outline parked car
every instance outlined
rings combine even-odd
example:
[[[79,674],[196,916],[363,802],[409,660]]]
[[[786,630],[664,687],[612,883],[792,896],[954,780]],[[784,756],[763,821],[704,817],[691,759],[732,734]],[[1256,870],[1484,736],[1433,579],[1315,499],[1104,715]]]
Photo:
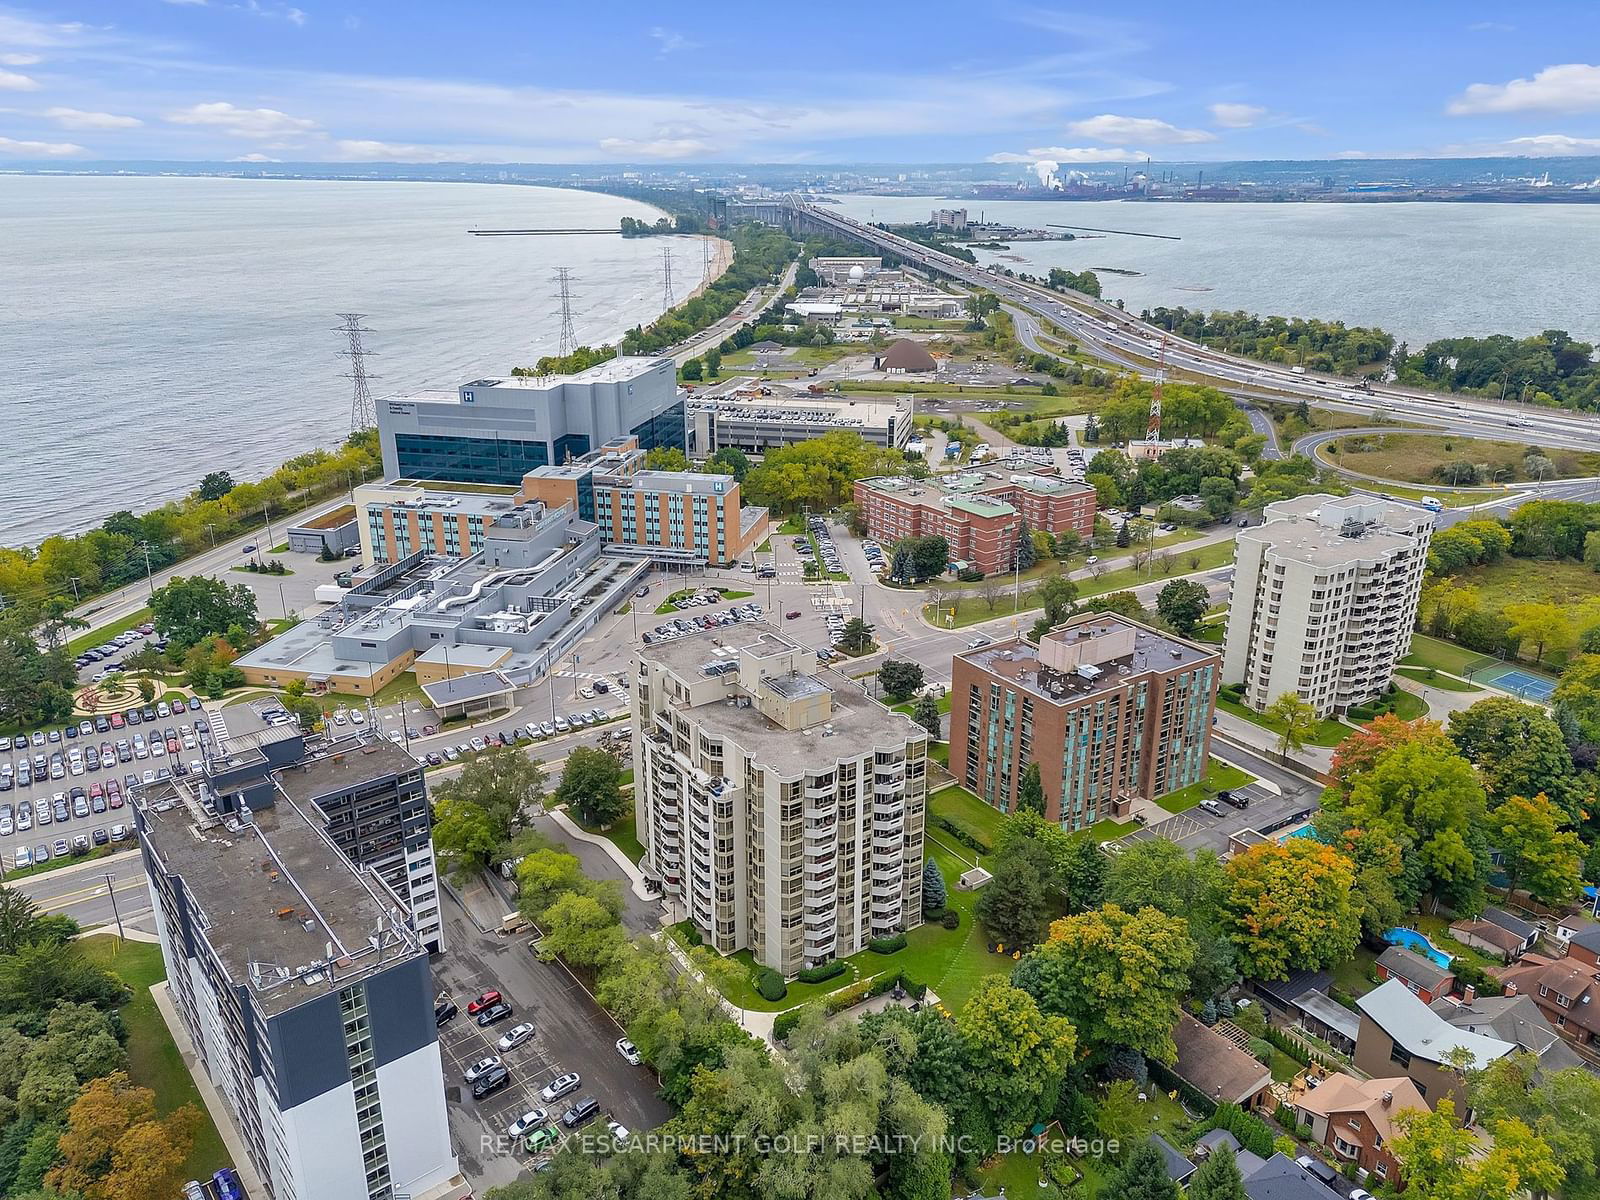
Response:
[[[512,1006],[502,1001],[491,1005],[480,1011],[476,1017],[477,1024],[481,1027],[487,1027],[512,1015],[513,1011]]]
[[[636,1046],[628,1038],[620,1038],[615,1044],[616,1050],[630,1065],[639,1066],[642,1062],[642,1057]]]
[[[541,1098],[547,1103],[554,1101],[577,1090],[581,1084],[581,1078],[579,1074],[570,1072],[559,1076],[541,1090]]]
[[[436,1026],[442,1027],[459,1014],[459,1007],[448,999],[436,1005],[434,1010],[436,1022]]]
[[[470,1084],[475,1082],[489,1071],[502,1065],[502,1060],[497,1056],[487,1056],[478,1060],[469,1066],[463,1076],[465,1082]]]
[[[548,1114],[544,1108],[535,1108],[524,1113],[511,1123],[507,1130],[508,1136],[515,1138],[523,1137],[547,1122]]]
[[[472,1086],[472,1092],[474,1099],[480,1099],[505,1086],[510,1082],[510,1073],[504,1066],[497,1065],[480,1077]]]
[[[487,1008],[504,1000],[501,991],[490,989],[485,991],[468,1004],[467,1011],[469,1015],[475,1015]]]
[[[525,1150],[530,1154],[537,1154],[553,1147],[559,1142],[560,1134],[555,1124],[545,1124],[529,1132],[525,1142]]]
[[[569,1129],[575,1129],[593,1119],[598,1113],[598,1102],[591,1097],[584,1097],[576,1102],[561,1118],[562,1124]]]
[[[497,1041],[497,1048],[502,1051],[508,1051],[522,1045],[534,1036],[535,1028],[532,1023],[526,1022],[517,1025],[510,1030]]]

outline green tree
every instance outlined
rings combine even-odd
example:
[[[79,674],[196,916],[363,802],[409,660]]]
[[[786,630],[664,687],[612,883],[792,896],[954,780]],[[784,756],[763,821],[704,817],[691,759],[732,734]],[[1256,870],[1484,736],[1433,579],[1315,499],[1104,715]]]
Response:
[[[1038,557],[1032,534],[1026,519],[1020,519],[1017,528],[1014,555],[1016,568],[1021,571],[1027,571],[1036,565]]]
[[[1513,898],[1519,886],[1525,887],[1532,898],[1550,905],[1568,903],[1578,895],[1582,880],[1583,846],[1576,833],[1563,827],[1567,821],[1566,814],[1541,793],[1530,798],[1513,794],[1489,813],[1489,835],[1502,855],[1502,864],[1508,878],[1507,893]]]
[[[225,470],[208,472],[199,483],[196,495],[201,501],[212,501],[219,500],[234,489],[236,485],[230,473]]]
[[[1179,634],[1186,637],[1191,635],[1210,606],[1209,592],[1201,583],[1186,579],[1178,579],[1166,584],[1158,594],[1156,606],[1158,614]]]
[[[1187,1200],[1248,1200],[1234,1152],[1227,1144],[1215,1147],[1190,1180],[1187,1189]]]
[[[1488,698],[1449,715],[1449,737],[1463,756],[1477,766],[1488,796],[1498,799],[1544,792],[1575,819],[1587,797],[1573,764],[1565,735],[1557,724],[1542,708],[1507,697]]]
[[[625,815],[627,804],[621,793],[621,770],[616,760],[610,753],[589,747],[576,747],[569,753],[560,783],[555,794],[556,801],[567,806],[586,824],[599,827],[608,827]]]
[[[1085,1051],[1102,1058],[1120,1046],[1168,1064],[1177,1058],[1171,1032],[1179,1014],[1179,1000],[1186,991],[1194,950],[1185,921],[1150,907],[1131,913],[1109,903],[1100,909],[1054,921],[1045,945],[1025,956],[1013,974],[1013,983],[1036,998],[1042,1010],[1071,1020]]]
[[[150,603],[156,628],[170,643],[174,650],[181,652],[207,638],[221,636],[236,628],[254,632],[257,622],[257,603],[255,593],[242,584],[231,585],[210,577],[197,575],[188,577],[177,577],[152,593]]]
[[[893,701],[901,702],[920,691],[924,685],[923,669],[921,665],[907,660],[887,659],[879,667],[878,680],[886,695]]]
[[[723,447],[708,457],[704,465],[706,471],[732,475],[736,481],[743,482],[750,469],[750,461],[744,453],[733,447]]]
[[[1017,802],[1017,811],[1030,811],[1041,815],[1045,814],[1046,799],[1041,779],[1039,764],[1035,761],[1028,764],[1018,785]]]
[[[1261,716],[1270,724],[1278,727],[1278,751],[1281,758],[1286,759],[1291,752],[1298,753],[1303,750],[1305,742],[1315,730],[1317,719],[1315,709],[1295,692],[1284,692],[1262,710]]]
[[[1044,934],[1051,910],[1050,885],[1035,856],[1018,851],[997,856],[991,864],[992,880],[979,893],[974,912],[996,942],[1004,946],[1023,947],[1035,944]]]
[[[546,960],[559,956],[575,967],[601,968],[613,962],[626,943],[626,938],[617,922],[617,917],[598,897],[566,891],[544,913],[542,925],[544,935],[539,945],[539,956]]]
[[[669,472],[686,472],[691,468],[686,454],[682,449],[670,446],[656,446],[648,451],[646,457],[646,466],[649,470]]]
[[[544,763],[529,758],[518,746],[493,747],[473,757],[456,777],[442,782],[433,789],[435,807],[441,806],[446,799],[459,798],[469,801],[487,814],[493,831],[495,847],[508,842],[517,828],[524,824],[529,813],[541,807],[546,785]]]
[[[1505,605],[1502,611],[1509,622],[1509,635],[1523,644],[1532,643],[1535,650],[1535,662],[1541,662],[1547,649],[1564,649],[1572,644],[1574,634],[1564,609],[1558,605],[1540,602],[1519,602]]]
[[[1241,966],[1248,978],[1286,979],[1291,969],[1329,967],[1349,959],[1360,937],[1360,914],[1352,895],[1357,877],[1353,862],[1338,851],[1311,838],[1290,838],[1285,843],[1263,842],[1232,858],[1226,868],[1229,889],[1226,904],[1231,920],[1230,931]]]
[[[1129,1154],[1126,1162],[1107,1182],[1104,1194],[1122,1200],[1180,1200],[1177,1186],[1168,1176],[1163,1156],[1151,1141],[1147,1139],[1138,1143]]]
[[[914,703],[911,719],[925,730],[932,739],[939,740],[942,733],[942,714],[937,700],[930,694],[922,694]]]
[[[1394,1118],[1401,1132],[1391,1140],[1391,1150],[1400,1162],[1410,1191],[1421,1200],[1476,1200],[1480,1197],[1509,1197],[1530,1193],[1539,1195],[1555,1191],[1563,1183],[1563,1172],[1548,1144],[1518,1119],[1501,1120],[1488,1125],[1493,1145],[1482,1144],[1470,1129],[1457,1124],[1454,1101],[1446,1097],[1439,1099],[1434,1110],[1403,1110]]]
[[[1547,1142],[1565,1175],[1564,1196],[1589,1197],[1600,1180],[1600,1077],[1578,1066],[1554,1072],[1541,1071],[1537,1056],[1522,1052],[1504,1057],[1468,1076],[1471,1101],[1479,1122],[1485,1126],[1512,1119],[1521,1121]]]
[[[1552,696],[1552,701],[1558,711],[1564,711],[1575,721],[1585,742],[1600,743],[1600,654],[1587,653],[1575,657],[1563,672]]]
[[[945,908],[947,903],[947,892],[942,873],[936,861],[931,857],[926,859],[923,872],[922,906],[925,911],[935,911]]]
[[[847,653],[859,655],[869,652],[873,645],[874,627],[858,616],[849,619],[845,624],[842,632],[840,645]]]
[[[434,847],[448,873],[458,884],[466,880],[473,871],[487,867],[504,839],[494,820],[484,807],[463,795],[452,792],[438,797],[435,802],[432,835]]]
[[[1228,885],[1220,862],[1214,853],[1203,848],[1190,855],[1184,848],[1165,838],[1150,838],[1129,845],[1109,863],[1105,890],[1106,898],[1130,912],[1148,906],[1175,917],[1184,917],[1192,923],[1216,923],[1221,917]]]
[[[693,382],[698,382],[702,380],[704,373],[702,361],[698,358],[691,358],[680,367],[680,373],[683,380]]]
[[[1024,1129],[1053,1106],[1062,1075],[1073,1060],[1077,1042],[1073,1025],[1063,1017],[1044,1013],[1031,995],[999,976],[987,976],[957,1017],[957,1027],[967,1047],[973,1072],[967,1083],[977,1094],[996,1129]]]

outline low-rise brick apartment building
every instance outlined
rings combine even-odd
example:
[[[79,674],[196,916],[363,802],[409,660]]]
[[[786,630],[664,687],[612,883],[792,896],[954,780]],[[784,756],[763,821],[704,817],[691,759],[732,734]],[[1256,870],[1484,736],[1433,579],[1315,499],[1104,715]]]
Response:
[[[954,775],[996,809],[1013,811],[1020,781],[1030,762],[1039,763],[1047,816],[1070,830],[1085,828],[1110,815],[1119,796],[1154,798],[1200,781],[1205,774],[1221,657],[1211,648],[1180,639],[1116,614],[1081,615],[1046,633],[1037,646],[1020,638],[958,653],[953,664],[949,767]]]

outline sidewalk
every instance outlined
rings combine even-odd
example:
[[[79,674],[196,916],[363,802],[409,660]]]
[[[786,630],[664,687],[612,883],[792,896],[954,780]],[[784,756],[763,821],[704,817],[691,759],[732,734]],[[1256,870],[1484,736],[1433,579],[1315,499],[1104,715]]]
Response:
[[[1218,710],[1214,729],[1228,738],[1272,760],[1279,760],[1279,737],[1269,730],[1230,713]],[[1326,774],[1331,766],[1333,752],[1330,748],[1308,745],[1292,757],[1297,761],[1312,766],[1316,771]]]

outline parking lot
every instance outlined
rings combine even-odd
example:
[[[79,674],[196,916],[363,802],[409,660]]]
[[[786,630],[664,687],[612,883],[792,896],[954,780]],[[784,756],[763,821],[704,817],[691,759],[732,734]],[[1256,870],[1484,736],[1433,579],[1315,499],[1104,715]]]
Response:
[[[1241,810],[1222,804],[1220,816],[1196,806],[1130,833],[1104,845],[1107,852],[1116,856],[1129,846],[1156,837],[1166,838],[1190,850],[1205,848],[1221,853],[1227,849],[1231,835],[1245,829],[1261,829],[1278,826],[1288,817],[1308,810],[1304,797],[1281,795],[1258,782],[1233,790],[1234,795],[1248,801],[1248,807]]]
[[[435,961],[435,975],[441,993],[457,1003],[461,1012],[439,1031],[447,1100],[453,1138],[467,1176],[480,1190],[509,1183],[536,1161],[521,1142],[507,1137],[508,1126],[530,1110],[545,1109],[564,1141],[575,1135],[606,1136],[608,1120],[616,1120],[635,1134],[656,1127],[671,1117],[671,1108],[657,1096],[658,1080],[647,1067],[627,1064],[614,1045],[624,1033],[562,965],[539,962],[528,946],[528,935],[504,937],[481,931],[454,894],[446,891],[443,904],[447,951]],[[500,1054],[511,1075],[509,1084],[476,1101],[462,1078],[468,1067],[485,1056]],[[467,1003],[489,988],[501,991],[513,1008],[513,1015],[483,1029],[466,1013]],[[584,1096],[598,1101],[598,1114],[574,1132],[563,1128],[560,1117]],[[563,1072],[577,1072],[582,1080],[577,1090],[547,1103],[539,1091]],[[497,1050],[497,1039],[523,1021],[535,1024],[534,1038],[507,1052]]]
[[[175,713],[165,701],[140,710],[137,724],[126,714],[73,721],[71,737],[63,724],[6,739],[0,754],[0,861],[7,871],[45,861],[87,853],[91,848],[118,843],[131,844],[133,820],[127,806],[133,790],[147,782],[189,772],[200,759],[214,719],[193,700]]]

